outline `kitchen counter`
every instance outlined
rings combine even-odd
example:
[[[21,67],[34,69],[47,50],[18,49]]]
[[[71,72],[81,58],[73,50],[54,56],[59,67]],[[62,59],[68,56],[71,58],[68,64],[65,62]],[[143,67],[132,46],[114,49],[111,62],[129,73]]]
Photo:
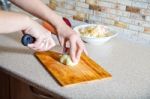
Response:
[[[85,99],[150,99],[150,45],[146,44],[139,44],[126,39],[119,36],[115,38],[109,42],[103,45],[98,46],[96,45],[90,45],[86,44],[87,49],[90,57],[94,60],[109,72],[112,74],[112,78],[103,80],[94,81],[90,83],[80,84],[75,85],[66,87],[61,87],[51,75],[45,70],[40,62],[36,59],[34,55],[34,51],[31,50],[21,45],[20,41],[22,34],[20,33],[16,33],[12,34],[6,34],[0,35],[0,69],[5,71],[11,75],[24,81],[27,83],[44,91],[46,91],[52,94],[58,98]],[[60,47],[56,46],[53,50],[60,51]]]

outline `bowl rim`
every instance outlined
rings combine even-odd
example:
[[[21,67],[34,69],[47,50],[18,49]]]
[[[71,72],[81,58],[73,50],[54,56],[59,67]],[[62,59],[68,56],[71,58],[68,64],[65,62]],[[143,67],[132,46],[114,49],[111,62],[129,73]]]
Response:
[[[82,28],[90,26],[103,25],[101,26],[108,27],[102,24],[83,24],[81,25],[76,26],[72,29],[75,31],[79,33],[81,37],[92,39],[104,39],[108,38],[106,39],[115,37],[119,34],[117,32],[113,31],[111,31],[112,35],[105,37],[101,37],[97,38],[99,37],[94,37],[84,36],[80,34],[79,29]]]

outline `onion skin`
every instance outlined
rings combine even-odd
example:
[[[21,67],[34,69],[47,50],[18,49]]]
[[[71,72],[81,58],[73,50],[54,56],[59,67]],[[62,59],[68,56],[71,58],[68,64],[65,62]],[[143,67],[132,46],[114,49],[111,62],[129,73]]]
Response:
[[[72,67],[76,65],[77,65],[77,63],[73,63],[70,56],[66,54],[62,55],[60,57],[60,62],[65,65],[69,66],[73,66]]]

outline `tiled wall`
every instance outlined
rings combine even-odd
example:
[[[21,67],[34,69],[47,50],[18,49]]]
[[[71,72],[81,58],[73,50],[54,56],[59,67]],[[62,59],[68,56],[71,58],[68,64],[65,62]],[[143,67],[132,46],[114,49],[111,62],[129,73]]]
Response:
[[[141,33],[150,34],[150,0],[50,0],[49,3],[49,7],[58,12],[58,14],[59,14],[66,17],[70,17],[74,19],[74,20],[85,21],[83,22],[94,23],[105,24],[115,28],[116,30],[120,32],[135,33]]]

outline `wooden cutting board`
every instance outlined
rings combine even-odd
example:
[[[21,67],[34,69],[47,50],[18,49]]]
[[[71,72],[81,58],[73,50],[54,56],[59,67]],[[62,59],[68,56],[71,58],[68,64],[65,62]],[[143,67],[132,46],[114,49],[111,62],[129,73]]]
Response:
[[[100,79],[111,77],[111,74],[109,73],[105,70],[99,65],[87,56],[84,54],[81,55],[81,58],[79,64],[73,67],[67,66],[60,63],[59,60],[61,54],[56,52],[50,51],[46,52],[36,52],[35,55],[48,71],[48,72],[52,74],[55,79],[63,86],[69,85],[71,84],[75,84],[79,83],[84,82]]]

